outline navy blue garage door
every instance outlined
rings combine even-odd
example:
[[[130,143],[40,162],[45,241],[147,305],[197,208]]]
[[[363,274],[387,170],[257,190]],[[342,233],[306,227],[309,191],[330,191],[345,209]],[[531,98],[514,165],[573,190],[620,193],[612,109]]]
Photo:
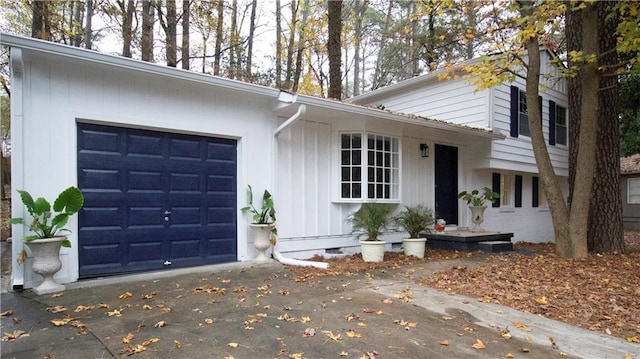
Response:
[[[236,224],[237,219],[236,184],[237,163],[235,140],[88,124],[78,124],[78,185],[85,197],[85,206],[79,214],[79,273],[82,278],[178,267],[185,267],[236,261],[237,257]]]

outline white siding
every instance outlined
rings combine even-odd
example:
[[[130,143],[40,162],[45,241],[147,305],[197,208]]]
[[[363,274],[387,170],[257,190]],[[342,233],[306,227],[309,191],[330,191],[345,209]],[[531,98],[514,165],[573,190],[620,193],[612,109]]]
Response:
[[[52,198],[69,185],[77,185],[76,152],[76,121],[82,121],[171,132],[192,133],[206,136],[234,138],[238,140],[238,209],[246,204],[245,186],[250,183],[259,194],[271,183],[273,137],[276,121],[266,109],[271,106],[265,97],[244,95],[194,82],[149,74],[141,71],[126,70],[89,62],[63,59],[54,55],[38,55],[24,50],[24,79],[14,78],[16,89],[22,89],[23,102],[19,102],[20,96],[12,96],[12,109],[16,110],[12,117],[12,139],[15,153],[21,153],[24,159],[13,163],[13,189],[27,189],[34,195]],[[70,218],[72,248],[62,250],[63,268],[55,277],[62,283],[78,280],[77,216]],[[238,261],[254,258],[254,248],[248,244],[249,217],[238,215]],[[37,275],[31,272],[29,261],[19,267],[14,260],[14,270],[21,276],[24,269],[24,285],[28,288],[38,281]],[[12,251],[15,258],[23,248],[20,241],[16,241]],[[25,230],[19,226],[14,226],[14,236],[21,239]],[[13,216],[24,216],[21,212]]]
[[[402,113],[408,113],[435,119],[449,121],[453,123],[475,127],[486,128],[490,126],[488,118],[488,91],[476,91],[462,79],[439,82],[434,79],[425,87],[410,89],[404,92],[390,96],[386,99],[367,104],[373,106],[384,106],[385,109]]]

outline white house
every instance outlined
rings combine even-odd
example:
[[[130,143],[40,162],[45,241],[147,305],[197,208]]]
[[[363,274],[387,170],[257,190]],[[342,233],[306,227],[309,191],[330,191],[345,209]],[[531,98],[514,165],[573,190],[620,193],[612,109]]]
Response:
[[[393,111],[300,95],[293,95],[269,88],[23,37],[2,34],[0,43],[11,48],[12,118],[12,190],[25,189],[35,196],[53,197],[69,185],[79,186],[85,197],[85,206],[70,222],[72,248],[62,248],[63,268],[55,277],[63,283],[91,277],[249,260],[256,255],[251,243],[250,218],[238,210],[247,204],[246,185],[251,185],[257,198],[266,188],[274,195],[278,221],[278,251],[291,258],[303,258],[337,248],[358,248],[346,218],[364,202],[373,201],[401,205],[423,203],[442,213],[454,213],[457,219],[449,222],[466,225],[467,209],[456,197],[459,189],[491,183],[492,172],[501,173],[504,184],[516,189],[519,175],[523,192],[530,191],[535,170],[529,144],[523,137],[507,139],[498,131],[508,127],[508,93],[498,88],[477,96],[460,84],[449,101],[450,108],[461,105],[450,102],[459,95],[486,99],[485,108],[471,128],[461,115],[459,123],[400,113],[400,105]],[[523,198],[523,208],[507,203],[492,211],[487,225],[497,230],[517,232],[515,240],[532,239],[533,228],[521,235],[516,220],[521,228],[539,226],[540,240],[552,240],[549,217],[540,199],[538,208]],[[12,287],[30,288],[39,281],[28,263],[20,265],[15,260],[24,247],[17,239],[13,247]],[[402,232],[385,235],[390,247],[400,243]],[[21,202],[13,201],[12,216],[25,216]],[[566,149],[556,155],[557,166],[566,168]],[[25,228],[14,226],[13,238],[23,238]],[[563,105],[559,95],[551,97]],[[384,100],[389,110],[393,101]]]
[[[524,78],[518,78],[514,83],[478,91],[463,78],[439,81],[440,72],[434,72],[367,93],[352,99],[352,103],[383,108],[396,112],[427,117],[456,124],[486,129],[506,136],[504,141],[479,142],[457,147],[467,149],[458,155],[462,170],[468,174],[457,183],[458,187],[453,191],[488,187],[499,193],[502,198],[486,211],[483,227],[514,233],[513,241],[536,242],[554,241],[552,221],[539,178],[528,129]],[[553,75],[541,85],[542,126],[550,157],[564,193],[568,193],[568,133],[567,92],[566,81],[558,78],[556,68],[549,62],[551,58],[548,52],[542,52],[541,73]],[[456,206],[450,213],[442,212],[448,223],[468,225],[470,212]],[[439,161],[438,147],[436,147],[435,162]],[[438,189],[436,189],[436,209],[438,205]]]

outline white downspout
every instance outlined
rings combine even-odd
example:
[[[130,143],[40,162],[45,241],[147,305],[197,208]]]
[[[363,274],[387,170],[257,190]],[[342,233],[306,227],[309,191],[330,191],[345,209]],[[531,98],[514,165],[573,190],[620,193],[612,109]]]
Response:
[[[274,168],[274,176],[277,176],[278,142],[278,136],[284,129],[292,124],[299,119],[300,116],[305,113],[307,107],[303,104],[299,104],[298,109],[295,114],[294,114],[282,124],[274,131]],[[276,260],[285,265],[308,266],[324,269],[328,269],[328,263],[309,261],[287,258],[283,256],[280,252],[276,250],[276,245],[273,245],[273,256]],[[275,182],[277,182],[277,177]],[[295,103],[295,96],[294,101]]]
[[[274,137],[278,137],[281,132],[287,127],[296,121],[297,121],[300,116],[306,112],[306,105],[300,103],[297,112],[293,115],[276,129],[274,132]]]

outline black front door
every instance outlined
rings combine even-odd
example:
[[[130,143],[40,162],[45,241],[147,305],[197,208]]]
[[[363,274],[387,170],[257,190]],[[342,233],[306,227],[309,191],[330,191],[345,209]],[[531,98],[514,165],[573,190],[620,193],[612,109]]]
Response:
[[[449,146],[436,144],[435,149],[435,209],[436,217],[444,219],[447,224],[458,224],[458,200],[457,196],[458,190],[458,148]]]

